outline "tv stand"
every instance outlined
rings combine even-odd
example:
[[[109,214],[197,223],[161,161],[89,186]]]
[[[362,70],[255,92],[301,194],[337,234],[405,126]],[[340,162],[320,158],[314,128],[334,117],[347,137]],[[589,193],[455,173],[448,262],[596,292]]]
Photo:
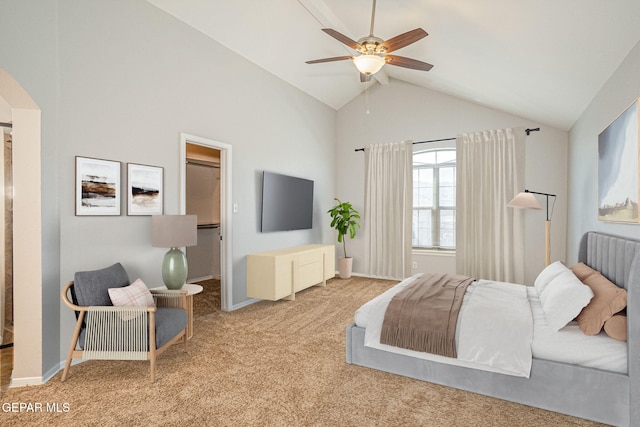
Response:
[[[296,292],[315,285],[326,286],[326,280],[335,277],[335,249],[333,245],[312,244],[247,255],[247,296],[255,298],[270,300],[277,300],[281,299],[294,300]]]

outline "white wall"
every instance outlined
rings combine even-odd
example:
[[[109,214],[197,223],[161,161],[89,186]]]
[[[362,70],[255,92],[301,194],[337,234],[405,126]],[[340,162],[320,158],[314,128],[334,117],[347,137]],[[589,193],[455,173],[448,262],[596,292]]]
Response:
[[[124,202],[121,217],[79,217],[74,215],[74,159],[75,155],[122,161],[122,183],[126,182],[126,162],[163,166],[165,174],[165,214],[176,214],[179,209],[179,133],[185,132],[233,145],[233,197],[240,210],[233,218],[233,305],[245,302],[245,257],[247,253],[307,243],[332,242],[328,218],[323,214],[331,206],[334,184],[335,111],[282,81],[143,0],[50,1],[27,0],[19,2],[0,0],[0,68],[6,68],[42,108],[43,206],[43,279],[42,310],[43,372],[56,371],[58,362],[65,357],[74,322],[73,313],[65,307],[60,309],[60,289],[77,271],[104,267],[119,261],[126,267],[131,280],[141,277],[149,286],[159,283],[163,250],[150,247],[150,217],[129,217]],[[315,180],[315,209],[313,230],[259,234],[259,174],[265,169]]]
[[[640,42],[630,52],[623,62],[604,85],[577,121],[570,131],[569,160],[570,171],[569,178],[569,192],[570,196],[568,242],[568,263],[577,262],[579,240],[586,231],[597,231],[640,239],[640,226],[636,225],[599,222],[597,217],[598,201],[598,134],[604,129],[635,100],[640,97]]]
[[[541,127],[541,132],[534,132],[526,138],[526,185],[530,190],[558,194],[552,224],[552,260],[564,260],[566,253],[566,208],[567,154],[568,134],[564,131],[440,93],[391,79],[389,86],[374,85],[369,90],[369,106],[370,114],[366,114],[366,93],[360,96],[338,111],[338,131],[336,155],[336,197],[350,201],[362,212],[364,204],[364,153],[353,150],[372,143],[380,143],[410,139],[417,141],[454,137],[465,132],[510,127]],[[525,239],[527,247],[525,279],[526,283],[532,283],[536,276],[544,267],[544,223],[545,215],[543,211],[527,211],[525,215],[526,221]],[[363,227],[355,240],[346,242],[354,256],[354,273],[364,273],[364,229],[367,218],[363,218]],[[420,268],[452,268],[451,258],[429,258],[422,254],[414,258]],[[342,249],[337,246],[337,254],[342,254]]]

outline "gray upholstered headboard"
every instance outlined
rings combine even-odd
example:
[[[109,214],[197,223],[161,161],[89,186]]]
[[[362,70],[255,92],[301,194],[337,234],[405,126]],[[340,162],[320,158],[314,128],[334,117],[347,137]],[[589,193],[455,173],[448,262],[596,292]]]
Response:
[[[596,270],[601,272],[607,278],[621,287],[627,288],[629,281],[629,276],[632,269],[632,264],[637,254],[640,254],[640,241],[596,232],[588,232],[583,235],[580,244],[578,259],[579,262],[583,262]]]
[[[587,232],[580,241],[579,260],[593,267],[619,286],[624,286],[628,291],[627,319],[628,353],[628,366],[630,402],[630,425],[638,425],[640,418],[640,405],[636,405],[640,398],[640,323],[636,319],[640,310],[640,300],[638,292],[640,288],[640,241],[596,232]]]

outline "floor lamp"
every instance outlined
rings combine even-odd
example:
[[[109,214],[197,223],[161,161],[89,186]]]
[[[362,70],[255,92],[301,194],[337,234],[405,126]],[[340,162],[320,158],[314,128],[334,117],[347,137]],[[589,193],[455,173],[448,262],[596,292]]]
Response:
[[[546,197],[546,210],[545,233],[545,258],[546,266],[550,265],[550,225],[551,223],[549,207],[549,197],[554,197],[554,204],[555,202],[556,195],[554,194],[530,191],[526,189],[518,194],[506,205],[513,208],[532,209],[541,210],[542,208],[533,194],[542,195]]]

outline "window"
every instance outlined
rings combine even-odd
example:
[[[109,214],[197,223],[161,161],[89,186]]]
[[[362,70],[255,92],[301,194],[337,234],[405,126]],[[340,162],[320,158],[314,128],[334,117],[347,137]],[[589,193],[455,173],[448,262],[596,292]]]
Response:
[[[412,243],[413,248],[444,250],[455,250],[456,182],[456,149],[435,149],[426,151],[417,152],[413,154],[413,210]]]

